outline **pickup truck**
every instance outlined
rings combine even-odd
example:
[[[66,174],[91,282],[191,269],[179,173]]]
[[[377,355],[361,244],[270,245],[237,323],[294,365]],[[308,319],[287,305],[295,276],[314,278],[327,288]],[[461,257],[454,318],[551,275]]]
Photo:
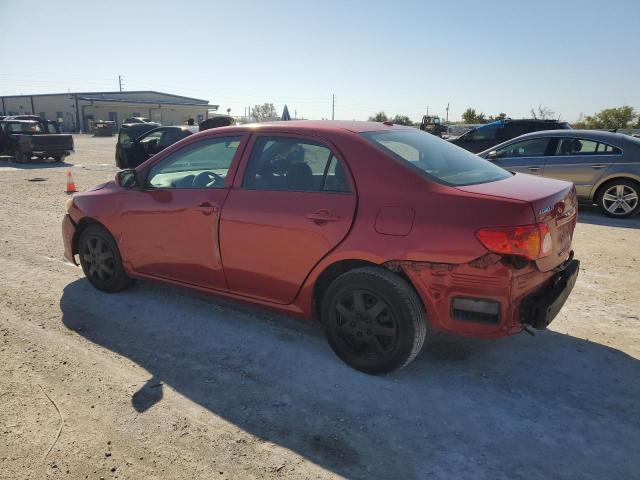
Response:
[[[35,157],[42,159],[50,157],[57,161],[63,161],[65,157],[71,154],[74,149],[73,135],[47,132],[59,131],[53,123],[42,120],[20,120],[9,118],[0,121],[0,154],[12,155],[17,163],[24,163]]]

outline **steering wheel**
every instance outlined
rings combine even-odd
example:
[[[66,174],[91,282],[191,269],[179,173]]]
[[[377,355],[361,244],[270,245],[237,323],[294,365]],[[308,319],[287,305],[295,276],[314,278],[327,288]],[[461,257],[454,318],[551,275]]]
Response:
[[[207,188],[216,185],[224,185],[224,178],[217,174],[213,172],[209,171],[203,171],[193,178],[192,187],[201,188]]]

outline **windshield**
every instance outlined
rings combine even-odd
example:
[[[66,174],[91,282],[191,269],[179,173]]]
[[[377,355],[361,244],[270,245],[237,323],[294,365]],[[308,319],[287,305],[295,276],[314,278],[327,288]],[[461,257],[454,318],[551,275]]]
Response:
[[[511,176],[509,172],[459,147],[428,133],[415,129],[399,129],[399,130],[368,132],[362,134],[392,156],[438,182],[454,186],[460,186],[498,181]]]

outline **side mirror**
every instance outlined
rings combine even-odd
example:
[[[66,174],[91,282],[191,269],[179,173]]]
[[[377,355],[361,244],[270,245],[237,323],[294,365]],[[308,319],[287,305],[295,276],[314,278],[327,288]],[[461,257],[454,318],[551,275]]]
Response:
[[[134,188],[137,184],[137,175],[135,169],[126,169],[119,171],[116,175],[116,181],[118,185],[122,188]]]
[[[498,159],[498,154],[496,150],[492,150],[487,154],[486,158],[491,161]]]

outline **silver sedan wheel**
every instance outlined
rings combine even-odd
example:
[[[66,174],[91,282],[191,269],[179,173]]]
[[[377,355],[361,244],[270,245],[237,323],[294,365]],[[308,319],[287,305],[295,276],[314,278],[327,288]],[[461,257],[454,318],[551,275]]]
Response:
[[[617,215],[621,216],[629,213],[635,209],[638,204],[639,199],[638,192],[633,188],[627,185],[620,184],[618,185],[613,185],[604,192],[602,199],[603,206],[607,211],[613,215]]]

